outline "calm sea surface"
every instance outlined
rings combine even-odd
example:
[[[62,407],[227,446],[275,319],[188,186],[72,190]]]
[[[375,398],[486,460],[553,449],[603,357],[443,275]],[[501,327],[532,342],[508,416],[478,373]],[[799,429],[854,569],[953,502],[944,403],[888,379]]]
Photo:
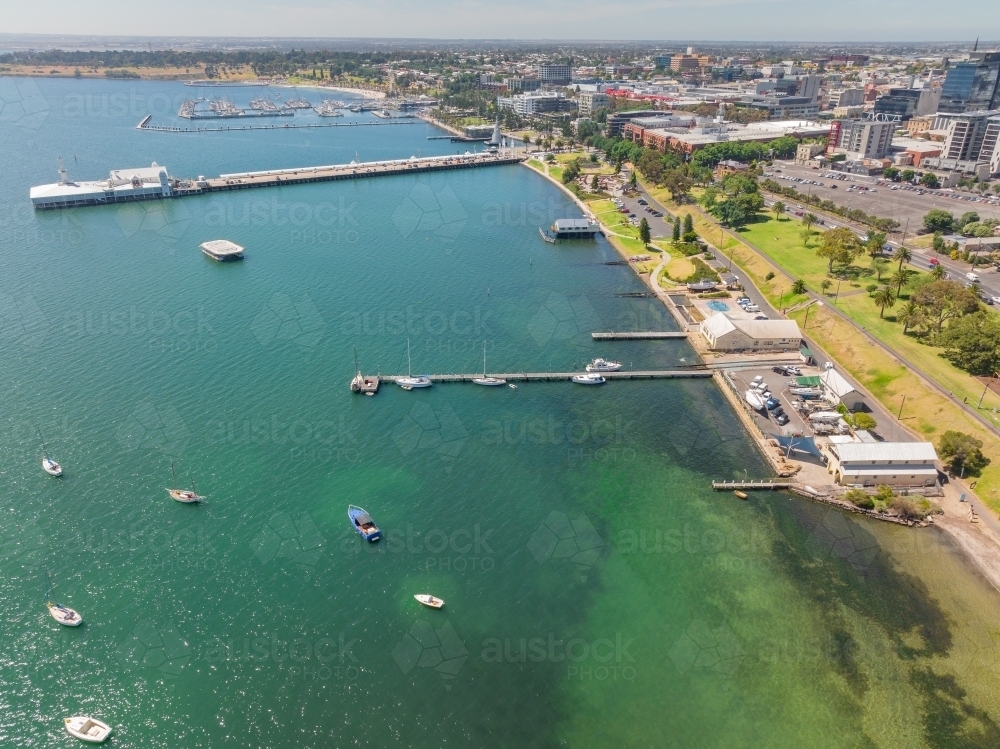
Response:
[[[767,469],[712,381],[612,382],[599,389],[544,382],[494,389],[457,384],[410,392],[386,385],[374,399],[350,394],[355,351],[365,372],[405,373],[407,339],[414,373],[481,370],[484,340],[490,371],[566,371],[600,355],[645,368],[678,367],[695,359],[684,341],[594,343],[590,331],[674,325],[651,300],[617,296],[643,287],[604,241],[549,246],[536,227],[578,213],[559,191],[520,166],[229,193],[164,202],[35,214],[28,201],[28,186],[54,181],[60,155],[73,179],[98,179],[115,169],[161,163],[179,177],[459,151],[425,124],[196,134],[140,132],[133,126],[151,112],[154,124],[187,124],[172,115],[186,96],[226,95],[245,105],[259,90],[193,90],[174,83],[0,79],[0,746],[67,746],[60,719],[90,713],[114,725],[116,747],[983,747],[1000,741],[1000,600],[939,535],[867,522],[782,494],[753,496],[747,503],[709,490],[712,478],[767,476]],[[367,546],[350,530],[345,511],[352,502],[369,509],[387,537]],[[197,244],[218,237],[247,246],[244,263],[221,265],[204,258]],[[53,598],[83,613],[80,629],[59,628],[45,612],[47,571]],[[209,497],[201,506],[181,506],[166,497],[173,463],[179,480]],[[67,473],[61,481],[41,473],[38,430]],[[412,596],[427,591],[447,600],[444,611],[422,610]],[[351,114],[337,122],[379,120]]]

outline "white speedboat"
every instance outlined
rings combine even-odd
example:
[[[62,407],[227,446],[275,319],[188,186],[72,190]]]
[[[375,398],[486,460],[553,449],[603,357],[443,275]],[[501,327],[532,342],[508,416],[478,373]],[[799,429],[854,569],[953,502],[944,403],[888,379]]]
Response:
[[[765,406],[765,401],[761,394],[754,389],[751,388],[746,391],[745,398],[749,405],[756,410],[762,410]]]
[[[595,358],[591,363],[586,366],[586,372],[612,372],[621,370],[622,364],[618,361],[607,361],[601,358]]]
[[[48,602],[47,607],[51,616],[59,623],[64,626],[75,627],[79,626],[83,621],[81,616],[74,610],[56,603]]]
[[[202,501],[204,497],[197,494],[195,490],[191,490],[172,488],[167,488],[166,490],[171,498],[180,503],[197,503]],[[171,469],[175,487],[176,485],[176,476],[173,463],[171,463]]]
[[[112,729],[105,723],[97,719],[87,716],[64,717],[64,725],[67,732],[72,736],[86,742],[93,743],[103,743],[109,736]]]
[[[413,376],[411,371],[410,348],[408,339],[407,342],[407,350],[408,372],[407,376],[396,379],[396,384],[406,390],[411,390],[414,388],[423,388],[432,386],[432,381],[426,376]]]
[[[604,384],[606,381],[604,377],[599,374],[593,373],[591,374],[572,376],[572,382],[585,385],[597,385]]]
[[[501,386],[507,383],[505,379],[487,376],[486,371],[486,342],[484,339],[483,346],[483,376],[480,378],[475,378],[471,381],[475,384],[483,386]]]
[[[439,609],[443,607],[445,603],[443,600],[428,594],[418,594],[413,596],[418,602],[425,606],[436,609]]]

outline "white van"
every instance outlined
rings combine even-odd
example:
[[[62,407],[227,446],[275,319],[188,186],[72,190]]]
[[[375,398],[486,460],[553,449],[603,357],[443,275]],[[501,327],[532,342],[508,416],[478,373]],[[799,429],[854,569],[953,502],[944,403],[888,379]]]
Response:
[[[967,280],[973,283],[979,282],[979,277],[975,272],[970,272],[966,274]]]

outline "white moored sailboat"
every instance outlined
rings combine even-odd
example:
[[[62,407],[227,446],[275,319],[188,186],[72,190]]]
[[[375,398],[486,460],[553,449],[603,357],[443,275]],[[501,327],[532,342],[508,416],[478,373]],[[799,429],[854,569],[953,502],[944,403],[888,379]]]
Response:
[[[46,455],[47,451],[39,427],[38,432],[43,454],[41,461],[42,469],[48,474],[55,477],[61,477],[63,472],[60,464]]]
[[[46,586],[47,608],[52,618],[63,626],[74,627],[80,626],[83,621],[81,616],[75,610],[52,601],[51,590],[51,585],[47,571],[45,572]]]
[[[602,358],[595,358],[591,363],[586,366],[586,372],[612,372],[621,370],[622,364],[618,361],[607,361]]]
[[[484,339],[483,346],[483,378],[476,378],[471,381],[475,384],[485,386],[501,386],[506,384],[506,380],[501,378],[489,377],[486,374],[486,342]]]
[[[407,339],[407,352],[408,372],[407,377],[397,379],[397,384],[404,389],[409,390],[416,388],[430,387],[432,383],[428,376],[412,376],[411,367],[409,339]]]
[[[167,491],[169,496],[176,501],[182,503],[197,503],[202,501],[204,497],[197,494],[194,489],[190,490],[173,488],[168,488]],[[173,463],[171,463],[171,468],[174,486],[176,487],[177,482]]]
[[[93,743],[103,743],[111,733],[111,727],[99,720],[88,716],[75,716],[64,718],[64,725],[67,732],[72,736],[86,742]]]

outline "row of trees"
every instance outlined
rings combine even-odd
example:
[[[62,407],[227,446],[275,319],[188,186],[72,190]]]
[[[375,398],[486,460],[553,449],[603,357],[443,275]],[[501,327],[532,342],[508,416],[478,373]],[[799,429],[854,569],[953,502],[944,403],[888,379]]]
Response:
[[[713,168],[724,160],[734,160],[743,163],[758,162],[768,160],[772,154],[778,158],[787,158],[793,156],[799,143],[798,139],[788,136],[784,136],[768,143],[748,142],[724,142],[709,145],[695,152],[690,160],[695,166]]]
[[[976,211],[968,211],[957,218],[949,212],[942,209],[933,209],[926,214],[923,219],[923,225],[926,231],[942,234],[960,233],[968,237],[986,237],[993,236],[995,228],[1000,225],[1000,221],[990,218],[982,220]]]

